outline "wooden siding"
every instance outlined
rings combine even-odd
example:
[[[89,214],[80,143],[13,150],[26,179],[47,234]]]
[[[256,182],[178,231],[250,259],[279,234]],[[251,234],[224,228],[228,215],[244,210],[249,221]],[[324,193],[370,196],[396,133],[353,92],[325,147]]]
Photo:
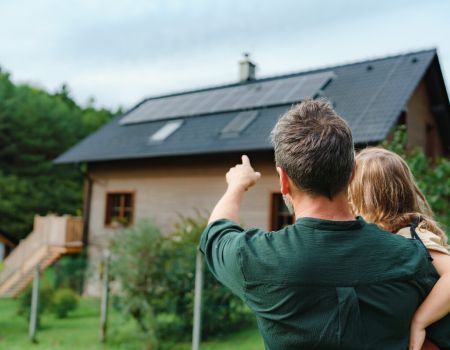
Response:
[[[93,273],[86,290],[86,294],[99,294],[99,282],[96,277],[103,253],[107,247],[109,238],[116,233],[115,229],[105,226],[106,196],[107,192],[131,192],[135,193],[134,204],[134,221],[138,222],[143,219],[152,219],[163,232],[170,232],[180,215],[195,216],[198,211],[207,216],[226,188],[225,175],[228,169],[240,161],[240,155],[221,155],[196,157],[195,159],[181,158],[127,161],[110,163],[98,163],[90,166],[89,174],[93,181],[93,186],[89,230],[89,257]],[[270,216],[271,194],[279,191],[278,176],[274,166],[272,153],[257,153],[249,155],[255,169],[262,173],[262,177],[256,186],[250,189],[244,198],[242,205],[242,222],[245,227],[257,227],[269,229],[270,225]]]
[[[430,109],[430,105],[426,85],[423,80],[418,86],[407,105],[406,123],[407,127],[408,147],[417,146],[423,148],[425,152],[427,149],[427,142],[432,143],[431,147],[435,150],[434,155],[443,155],[443,151],[442,142],[437,131],[437,126],[433,115]],[[427,139],[427,126],[431,126],[436,131],[431,136],[433,137]]]

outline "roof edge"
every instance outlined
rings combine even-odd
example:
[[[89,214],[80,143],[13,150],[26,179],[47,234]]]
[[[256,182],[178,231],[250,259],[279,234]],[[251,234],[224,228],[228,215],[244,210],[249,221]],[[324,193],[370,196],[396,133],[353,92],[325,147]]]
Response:
[[[407,51],[403,53],[394,54],[387,56],[377,57],[365,59],[360,59],[336,65],[317,67],[305,70],[277,75],[272,75],[257,79],[243,82],[239,82],[220,85],[216,85],[200,88],[195,88],[190,90],[158,95],[145,98],[137,104],[139,105],[150,100],[183,95],[192,93],[208,91],[225,88],[245,85],[249,85],[261,82],[287,78],[296,76],[309,74],[354,65],[396,58],[403,56],[434,52],[436,54],[438,49],[434,48],[431,48],[415,51]]]

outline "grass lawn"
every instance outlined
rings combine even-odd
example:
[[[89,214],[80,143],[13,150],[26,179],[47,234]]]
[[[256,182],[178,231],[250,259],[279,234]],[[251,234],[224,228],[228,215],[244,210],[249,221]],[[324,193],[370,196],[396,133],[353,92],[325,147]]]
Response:
[[[42,318],[42,327],[37,334],[38,344],[31,344],[28,339],[28,323],[23,317],[16,314],[17,301],[9,299],[0,299],[0,349],[17,350],[25,350],[29,349],[38,350],[56,350],[61,349],[65,350],[118,349],[128,350],[143,349],[143,344],[137,336],[136,328],[133,321],[124,322],[122,317],[110,307],[108,338],[107,344],[103,345],[99,344],[99,299],[83,298],[78,309],[71,314],[65,319],[56,319],[52,314],[44,314]],[[226,337],[213,339],[202,344],[202,350],[223,350],[227,349],[240,350],[257,350],[264,349],[261,337],[255,327],[254,329],[246,329]],[[176,345],[173,350],[190,350],[190,342]]]

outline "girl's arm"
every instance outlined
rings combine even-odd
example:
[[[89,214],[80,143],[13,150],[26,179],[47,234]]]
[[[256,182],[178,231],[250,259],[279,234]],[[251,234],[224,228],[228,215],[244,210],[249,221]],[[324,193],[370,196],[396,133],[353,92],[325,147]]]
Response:
[[[421,350],[426,334],[426,327],[447,315],[450,311],[450,255],[431,250],[430,253],[433,259],[433,264],[440,276],[439,280],[436,283],[429,294],[417,310],[412,320],[410,339],[410,350]]]

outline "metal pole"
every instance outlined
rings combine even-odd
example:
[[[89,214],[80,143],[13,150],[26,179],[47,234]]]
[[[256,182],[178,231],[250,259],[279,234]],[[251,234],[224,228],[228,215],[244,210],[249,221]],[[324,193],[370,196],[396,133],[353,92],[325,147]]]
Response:
[[[39,263],[35,265],[34,276],[32,290],[31,309],[29,327],[29,337],[32,342],[36,344],[36,335],[38,319],[39,297],[40,272],[40,271]]]
[[[198,249],[196,257],[195,287],[194,309],[193,322],[192,348],[192,350],[200,350],[201,334],[201,325],[202,303],[203,280],[204,278],[204,268],[203,255]]]
[[[102,285],[101,311],[101,322],[100,339],[102,343],[106,342],[107,330],[108,305],[109,295],[109,253],[106,253],[105,255],[103,272]]]

